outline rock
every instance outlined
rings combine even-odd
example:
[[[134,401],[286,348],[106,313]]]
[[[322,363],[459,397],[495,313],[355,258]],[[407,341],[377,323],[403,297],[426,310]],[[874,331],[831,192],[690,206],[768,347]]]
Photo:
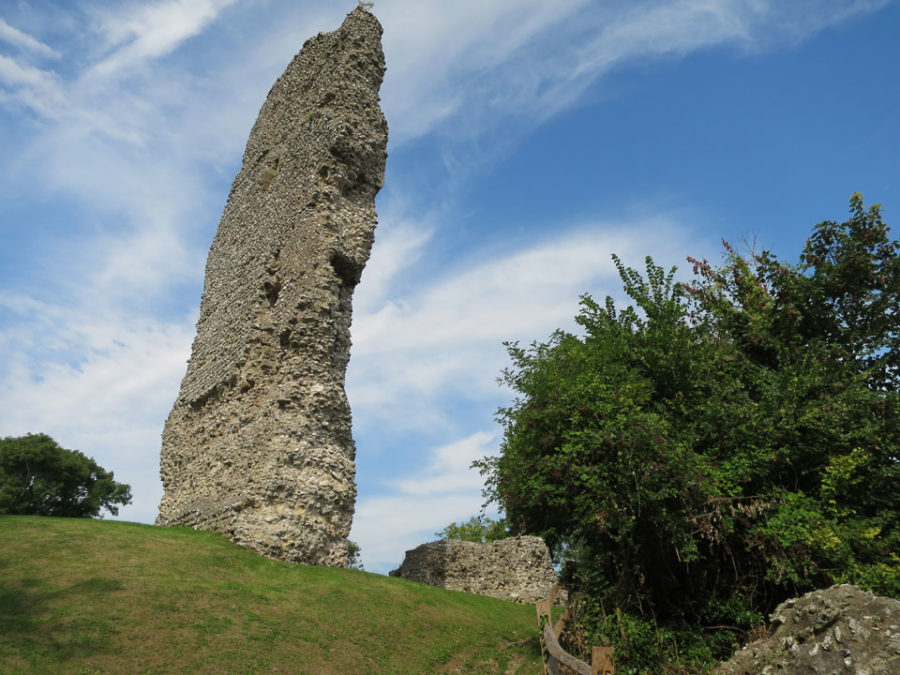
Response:
[[[828,675],[845,673],[859,675],[892,675],[900,671],[900,600],[878,596],[854,586],[844,584],[808,593],[800,598],[788,600],[777,607],[770,617],[772,630],[768,637],[745,646],[713,672],[719,675],[737,675],[763,673],[803,673]]]
[[[531,604],[547,597],[558,580],[546,544],[539,536],[519,536],[483,544],[454,540],[442,540],[424,544],[407,552],[400,568],[391,571],[390,575],[444,588],[470,592],[520,603]]]
[[[374,198],[384,180],[387,126],[379,106],[379,90],[385,70],[380,23],[362,6],[352,11],[338,30],[311,38],[272,87],[253,128],[209,254],[197,332],[186,374],[162,436],[161,474],[165,491],[157,523],[221,531],[241,544],[272,558],[312,564],[344,565],[355,499],[355,452],[344,382],[350,347],[351,297],[371,249],[376,221]]]

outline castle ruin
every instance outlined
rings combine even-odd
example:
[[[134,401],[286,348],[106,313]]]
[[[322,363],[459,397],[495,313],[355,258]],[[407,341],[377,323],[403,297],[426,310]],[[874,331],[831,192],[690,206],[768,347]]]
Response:
[[[512,537],[487,543],[478,543],[456,540],[441,540],[423,544],[406,552],[404,560],[399,568],[391,571],[389,575],[452,590],[464,591],[524,604],[533,604],[547,597],[558,581],[547,546],[542,538],[528,535]]]
[[[162,435],[161,474],[165,491],[157,523],[218,531],[267,557],[309,564],[344,565],[356,493],[351,414],[343,386],[350,348],[351,297],[370,252],[376,221],[374,198],[384,180],[388,128],[379,106],[379,91],[385,69],[379,21],[361,5],[352,11],[338,30],[309,39],[271,89],[254,126],[209,253],[199,320],[188,369]]]

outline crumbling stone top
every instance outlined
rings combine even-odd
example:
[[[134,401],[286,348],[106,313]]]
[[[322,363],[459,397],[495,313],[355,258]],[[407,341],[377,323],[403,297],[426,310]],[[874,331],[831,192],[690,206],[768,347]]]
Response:
[[[852,585],[845,584],[811,592],[799,598],[790,599],[778,606],[770,617],[773,631],[769,637],[750,643],[714,671],[719,675],[765,675],[777,673],[807,673],[811,675],[853,674],[860,675],[891,675],[900,673],[900,600],[878,596]]]
[[[320,34],[308,40],[270,90],[248,139],[241,169],[232,186],[208,259],[197,337],[179,398],[184,403],[200,401],[230,379],[247,359],[247,349],[259,331],[272,328],[257,318],[261,297],[274,303],[282,291],[295,295],[297,302],[292,308],[282,301],[278,318],[290,319],[308,294],[312,274],[322,263],[351,289],[358,282],[375,234],[374,197],[384,182],[387,126],[380,109],[378,93],[385,71],[380,24],[372,14],[360,7],[353,10],[338,31]]]

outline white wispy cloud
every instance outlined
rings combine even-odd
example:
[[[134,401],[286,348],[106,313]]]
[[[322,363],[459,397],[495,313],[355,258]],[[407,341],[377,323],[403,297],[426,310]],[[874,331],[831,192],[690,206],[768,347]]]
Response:
[[[756,13],[756,36],[762,47],[766,48],[799,42],[822,30],[862,15],[878,11],[895,0],[803,0],[792,2],[777,2],[777,0],[747,0],[747,4],[761,6]]]
[[[478,474],[470,469],[473,461],[493,452],[497,434],[488,432],[477,432],[465,438],[437,448],[432,452],[430,462],[420,474],[396,481],[392,485],[404,494],[415,496],[435,496],[449,493],[468,492],[481,489],[482,483]]]
[[[424,214],[416,220],[404,214],[403,210],[395,206],[389,206],[378,215],[381,223],[378,227],[372,255],[363,272],[364,283],[359,286],[354,295],[354,310],[359,317],[369,314],[389,297],[395,283],[404,272],[421,260],[426,246],[433,235],[436,225],[429,224],[430,216]]]
[[[420,286],[412,284],[378,304],[369,302],[356,309],[352,327],[354,344],[348,376],[348,390],[359,425],[384,423],[398,408],[415,412],[394,420],[395,425],[423,428],[447,423],[435,402],[450,392],[474,398],[497,396],[496,380],[507,360],[502,341],[546,339],[555,328],[573,328],[581,293],[620,296],[621,285],[610,255],[615,253],[640,270],[647,240],[654,242],[654,249],[669,252],[657,262],[668,266],[682,263],[687,254],[704,254],[707,248],[687,229],[664,215],[635,221],[602,222],[562,229],[549,222],[547,230],[559,232],[554,238],[519,249],[507,250],[482,261],[460,261]],[[376,245],[372,265],[380,265],[380,250]]]
[[[538,0],[498,0],[491,2],[461,0],[453,3],[411,3],[398,1],[379,3],[377,13],[385,26],[385,50],[390,63],[383,90],[386,113],[397,141],[429,133],[442,121],[479,102],[472,100],[472,84],[487,77],[506,95],[510,89],[502,85],[503,75],[501,66],[505,64],[535,37],[558,25],[579,8],[587,4],[586,0],[565,0],[549,3]],[[518,64],[524,71],[540,55],[526,51]]]
[[[725,2],[714,0],[682,0],[651,7],[639,5],[619,15],[599,30],[597,37],[585,46],[576,67],[570,74],[574,78],[587,74],[595,76],[624,61],[643,56],[679,55],[722,43],[745,44],[752,39],[751,22],[746,14],[765,11],[765,2]]]
[[[388,496],[362,500],[357,504],[350,538],[360,545],[362,558],[367,570],[379,573],[385,573],[399,566],[403,560],[404,552],[426,542],[435,540],[434,533],[451,522],[465,521],[480,510],[481,500],[477,493],[468,492],[463,494],[446,494],[428,498],[420,496]]]
[[[66,448],[78,449],[95,458],[100,465],[115,471],[117,480],[133,485],[134,504],[119,511],[124,519],[153,522],[162,490],[157,476],[160,426],[173,402],[185,370],[193,332],[193,316],[178,323],[164,323],[121,312],[112,313],[94,306],[63,307],[14,294],[0,294],[0,313],[19,318],[15,325],[0,331],[0,429],[3,435],[17,436],[29,433],[48,433]]]
[[[30,35],[10,25],[2,18],[0,18],[0,41],[19,47],[38,55],[47,58],[57,59],[61,56],[57,51]]]
[[[381,496],[360,500],[357,506],[351,538],[360,545],[368,569],[384,573],[401,563],[403,552],[425,542],[435,539],[434,533],[452,522],[464,521],[481,509],[481,479],[477,472],[469,468],[473,460],[496,453],[497,433],[479,431],[445,445],[434,448],[427,453],[428,460],[423,469],[404,479],[392,482],[389,496]]]
[[[96,29],[108,46],[114,48],[111,54],[98,63],[89,71],[89,75],[108,75],[135,64],[169,54],[183,42],[203,31],[226,8],[234,4],[238,0],[163,0],[151,3],[133,3],[106,8],[96,4],[92,9],[96,12]]]
[[[56,117],[64,100],[62,81],[55,73],[16,59],[0,54],[0,92],[9,102],[32,110],[44,117]]]
[[[447,138],[467,141],[482,138],[501,127],[508,136],[510,118],[529,129],[574,104],[592,84],[617,67],[651,58],[676,57],[712,47],[726,47],[747,52],[759,52],[795,43],[830,26],[881,8],[891,0],[803,0],[795,3],[770,0],[615,0],[602,4],[575,0],[547,3],[536,0],[499,0],[489,3],[420,3],[412,13],[402,2],[385,2],[381,14],[388,25],[404,28],[384,33],[391,65],[385,83],[385,106],[399,141],[443,130]],[[489,155],[490,147],[479,144],[476,152]]]
[[[10,85],[26,85],[34,87],[38,87],[45,86],[48,80],[52,77],[50,73],[35,67],[20,63],[14,59],[0,54],[0,78],[4,82]]]

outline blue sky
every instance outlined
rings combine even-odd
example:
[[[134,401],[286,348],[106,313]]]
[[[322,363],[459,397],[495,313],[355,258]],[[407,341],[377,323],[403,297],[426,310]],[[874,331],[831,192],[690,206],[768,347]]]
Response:
[[[401,562],[404,551],[481,509],[481,480],[470,461],[498,450],[501,432],[493,413],[512,396],[495,381],[507,361],[502,341],[546,339],[555,328],[572,328],[579,294],[622,296],[610,253],[640,267],[644,255],[687,272],[686,255],[719,259],[720,241],[751,242],[793,261],[814,224],[824,219],[845,220],[854,190],[882,205],[889,224],[900,210],[900,5],[886,0],[491,0],[379,0],[373,10],[382,22],[388,69],[381,97],[390,128],[386,185],[377,198],[379,221],[373,254],[354,297],[353,346],[346,384],[354,415],[359,493],[352,537],[360,544],[367,569],[384,573]],[[338,26],[355,1],[304,0],[0,0],[0,437],[40,431],[86,453],[133,487],[134,501],[119,518],[152,523],[162,493],[158,473],[160,434],[185,370],[201,295],[206,256],[252,123],[271,85],[308,36]]]

